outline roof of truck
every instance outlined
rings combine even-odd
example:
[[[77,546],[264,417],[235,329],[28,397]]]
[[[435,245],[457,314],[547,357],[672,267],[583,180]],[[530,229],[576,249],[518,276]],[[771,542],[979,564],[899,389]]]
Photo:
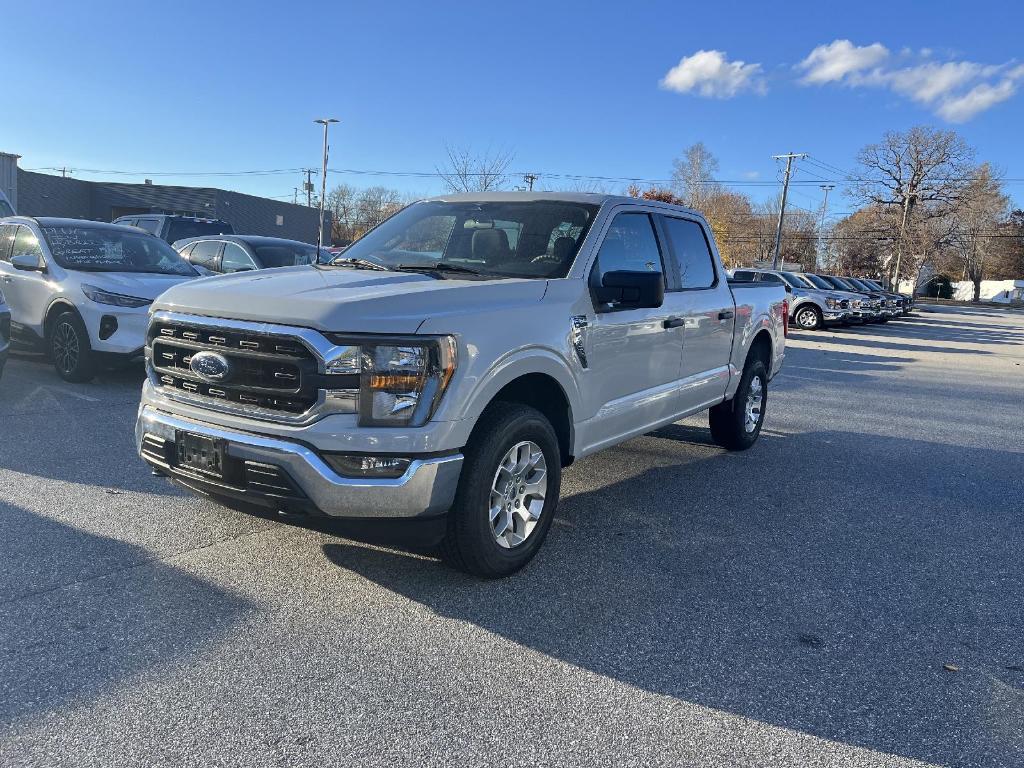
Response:
[[[430,201],[465,202],[527,202],[546,201],[579,203],[599,205],[610,203],[639,204],[665,208],[697,215],[702,215],[697,211],[681,206],[661,201],[604,193],[572,192],[537,192],[529,191],[501,192],[489,191],[487,192],[455,193],[438,195],[425,199]]]

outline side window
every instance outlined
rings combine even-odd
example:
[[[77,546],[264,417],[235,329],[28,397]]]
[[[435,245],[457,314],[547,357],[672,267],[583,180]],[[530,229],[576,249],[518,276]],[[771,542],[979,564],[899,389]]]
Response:
[[[753,282],[757,280],[757,273],[750,271],[738,270],[734,272],[733,277],[736,280]]]
[[[771,273],[762,273],[761,278],[763,282],[780,283],[780,284],[784,282],[781,276]]]
[[[602,273],[613,271],[640,271],[663,272],[661,255],[650,217],[647,213],[619,213],[614,218],[598,253],[597,266]]]
[[[0,225],[0,261],[10,261],[12,246],[16,235],[17,225],[9,224],[5,225]]]
[[[137,226],[153,234],[157,233],[159,229],[159,221],[151,218],[140,218],[135,226]]]
[[[137,226],[137,219],[133,218],[119,218],[113,223],[123,226]]]
[[[27,255],[35,257],[40,265],[44,264],[44,259],[41,247],[36,236],[30,228],[23,225],[18,227],[18,229],[14,242],[11,257],[19,255]]]
[[[680,284],[683,289],[711,288],[716,282],[716,278],[712,255],[701,225],[694,221],[666,216],[663,220],[679,270]]]
[[[252,258],[247,254],[243,248],[236,244],[228,242],[224,244],[224,249],[221,260],[221,271],[224,273],[230,273],[256,269],[256,266]]]
[[[217,258],[220,252],[222,243],[219,241],[208,240],[196,243],[190,255],[190,259],[191,263],[197,265],[216,271],[217,269]]]
[[[196,243],[190,243],[185,246],[179,251],[180,255],[187,260],[191,260],[190,258],[192,250],[195,248]]]

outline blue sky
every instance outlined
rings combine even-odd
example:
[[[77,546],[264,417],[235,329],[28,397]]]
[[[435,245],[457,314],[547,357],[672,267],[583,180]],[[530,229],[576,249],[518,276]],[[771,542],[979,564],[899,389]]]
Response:
[[[798,150],[839,169],[848,169],[858,148],[889,131],[923,123],[954,129],[1009,178],[1024,179],[1021,133],[1024,116],[1024,3],[727,3],[654,2],[360,3],[248,2],[244,12],[226,3],[46,3],[0,1],[5,29],[5,81],[17,86],[0,109],[0,150],[22,154],[22,167],[70,166],[79,178],[113,178],[81,169],[107,169],[155,173],[286,169],[320,165],[320,134],[311,119],[326,114],[344,120],[332,133],[332,168],[433,172],[448,142],[457,146],[511,150],[516,171],[660,179],[668,177],[674,155],[701,140],[719,157],[721,179],[763,183],[778,177],[772,154]],[[271,196],[290,196],[300,177],[290,173],[264,176],[153,177],[158,182],[217,186]],[[384,184],[422,195],[441,190],[437,180],[329,175],[329,183]],[[821,192],[814,186],[795,189],[793,203],[814,209]],[[806,164],[797,174],[805,181],[835,176]],[[1007,190],[1024,205],[1024,182],[1011,182]],[[761,199],[774,188],[752,185],[739,187]],[[831,211],[851,210],[840,195]]]

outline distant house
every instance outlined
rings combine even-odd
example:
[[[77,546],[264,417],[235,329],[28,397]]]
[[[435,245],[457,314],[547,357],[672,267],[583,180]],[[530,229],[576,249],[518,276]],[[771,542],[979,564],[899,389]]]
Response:
[[[17,167],[18,156],[0,152],[0,183],[20,215],[53,216],[109,221],[121,216],[139,213],[167,213],[219,219],[230,223],[236,233],[281,237],[316,244],[318,231],[318,210],[305,206],[216,188],[101,182],[28,171]],[[328,217],[324,232],[332,231]]]

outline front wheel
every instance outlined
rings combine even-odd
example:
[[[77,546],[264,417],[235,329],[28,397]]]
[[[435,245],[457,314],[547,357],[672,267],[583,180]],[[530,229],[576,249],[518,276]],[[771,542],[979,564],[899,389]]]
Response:
[[[806,305],[797,309],[794,319],[797,327],[803,330],[817,330],[823,327],[824,323],[822,314],[818,308],[812,305]]]
[[[50,331],[49,348],[54,367],[59,376],[66,381],[78,383],[90,381],[95,376],[96,368],[87,330],[78,315],[72,312],[64,312],[56,318]]]
[[[482,578],[496,578],[510,575],[524,566],[536,555],[550,528],[560,493],[561,459],[557,436],[546,417],[532,407],[511,403],[497,403],[489,407],[474,430],[465,451],[465,458],[454,503],[449,513],[447,534],[442,546],[444,558],[456,567]]]
[[[762,427],[768,396],[768,377],[764,363],[759,359],[749,360],[745,367],[735,396],[731,399],[713,407],[709,412],[709,424],[713,440],[719,445],[729,450],[746,450],[756,442]]]

